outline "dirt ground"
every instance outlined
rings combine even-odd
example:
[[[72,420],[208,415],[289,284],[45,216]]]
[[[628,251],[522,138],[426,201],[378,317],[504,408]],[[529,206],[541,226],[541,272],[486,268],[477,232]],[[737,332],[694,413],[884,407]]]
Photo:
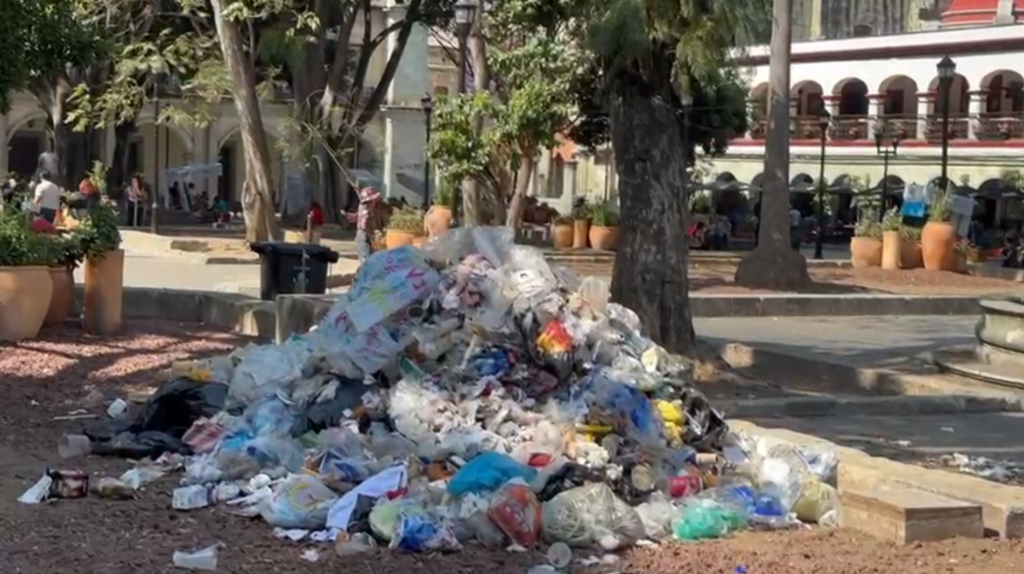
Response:
[[[293,572],[405,573],[415,570],[448,574],[523,574],[544,560],[538,553],[513,553],[472,547],[448,556],[402,555],[386,550],[343,560],[335,556],[330,546],[313,546],[321,551],[320,561],[310,564],[300,557],[309,546],[276,540],[265,522],[232,516],[219,507],[186,513],[170,509],[170,493],[176,482],[172,476],[149,486],[139,500],[119,502],[93,498],[62,500],[39,506],[24,506],[15,499],[48,468],[82,468],[94,477],[119,475],[130,466],[125,461],[94,457],[62,462],[55,451],[60,435],[80,429],[82,422],[56,422],[51,419],[78,408],[82,398],[95,388],[112,398],[158,386],[166,377],[165,369],[172,360],[223,351],[246,342],[235,336],[194,326],[152,322],[129,323],[123,336],[103,340],[86,337],[72,326],[48,330],[40,339],[17,345],[0,345],[0,481],[0,551],[4,573],[49,574],[171,572],[172,552],[222,543],[218,572],[262,574]],[[1024,545],[1021,541],[959,540],[899,548],[847,531],[803,530],[771,533],[742,533],[725,540],[688,544],[668,543],[657,549],[638,549],[623,553],[616,565],[587,570],[573,566],[572,572],[616,572],[642,574],[700,574],[746,572],[753,574],[859,574],[1010,573],[1024,565]]]
[[[1020,290],[1020,284],[1016,282],[949,272],[930,271],[922,269],[904,270],[885,270],[878,268],[851,268],[813,267],[809,270],[813,284],[801,293],[883,293],[917,295],[974,295],[1011,293]],[[737,286],[733,282],[735,265],[717,263],[707,264],[691,263],[689,274],[691,293],[738,294],[768,293]],[[561,263],[580,274],[611,277],[612,262],[580,262]]]

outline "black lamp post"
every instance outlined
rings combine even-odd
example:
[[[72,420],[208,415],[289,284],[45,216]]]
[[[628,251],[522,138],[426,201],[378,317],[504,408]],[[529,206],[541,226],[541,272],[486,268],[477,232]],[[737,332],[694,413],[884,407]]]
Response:
[[[424,209],[430,208],[431,184],[429,154],[429,148],[431,136],[433,103],[431,95],[428,92],[421,100],[422,106],[425,116],[425,151],[423,172],[424,184]]]
[[[455,30],[458,42],[459,54],[459,72],[458,91],[460,95],[467,92],[468,48],[467,40],[475,18],[477,6],[473,0],[459,0],[454,7],[454,14]],[[453,201],[453,219],[456,224],[461,220],[460,215],[462,204],[461,186],[456,189]]]
[[[814,259],[823,259],[824,222],[824,211],[823,207],[825,187],[825,177],[826,149],[828,130],[831,120],[831,116],[828,110],[823,105],[820,111],[818,121],[820,132],[820,154],[819,175],[817,189],[816,219],[817,231],[815,239]]]
[[[942,120],[941,161],[941,179],[944,190],[948,185],[948,154],[950,131],[949,126],[952,84],[956,74],[956,63],[947,55],[936,65],[939,78]]]
[[[890,155],[895,158],[898,147],[901,140],[898,132],[890,132],[887,125],[883,125],[883,127],[875,132],[875,140],[877,153],[883,156],[883,175],[880,190],[880,197],[879,220],[881,221],[886,211],[886,198],[888,191],[888,171]]]
[[[154,80],[153,89],[154,139],[154,153],[153,157],[154,165],[154,179],[151,191],[151,200],[150,229],[152,234],[157,235],[159,228],[158,220],[160,175],[159,168],[160,149],[159,116],[160,111],[159,94],[159,86]],[[136,217],[136,225],[140,224]]]

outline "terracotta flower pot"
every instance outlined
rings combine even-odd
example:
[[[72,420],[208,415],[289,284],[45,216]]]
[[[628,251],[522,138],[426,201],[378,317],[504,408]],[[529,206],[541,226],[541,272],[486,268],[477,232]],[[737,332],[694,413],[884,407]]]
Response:
[[[420,235],[414,232],[401,230],[387,229],[385,236],[385,245],[387,249],[392,249],[412,244]]]
[[[878,267],[881,265],[883,246],[882,240],[864,237],[853,237],[850,244],[852,265],[856,268],[869,267]]]
[[[955,253],[954,248],[956,240],[956,231],[952,224],[947,222],[928,222],[922,230],[921,242],[923,262],[925,269],[932,270],[951,270],[955,264],[954,257]]]
[[[552,235],[554,247],[557,249],[567,249],[572,247],[574,242],[574,226],[571,224],[565,223],[563,224],[556,224],[552,226]]]
[[[900,245],[900,269],[913,269],[922,267],[923,264],[920,243],[914,242],[907,240],[903,240]]]
[[[589,220],[583,219],[579,219],[573,221],[573,242],[572,247],[575,249],[585,249],[588,245],[590,223]]]
[[[615,227],[591,226],[588,235],[591,247],[596,250],[609,251],[613,251],[617,249],[619,234],[619,229]]]
[[[429,239],[444,234],[450,227],[453,216],[453,212],[449,207],[438,205],[432,205],[424,217],[424,228],[426,229]]]
[[[899,231],[884,231],[882,241],[883,247],[882,251],[881,268],[889,270],[896,270],[900,268],[901,254],[901,239]]]
[[[0,341],[12,342],[36,337],[42,327],[50,305],[53,289],[53,284],[48,267],[0,267]]]
[[[53,286],[49,308],[44,322],[44,326],[61,324],[67,319],[74,305],[74,281],[72,271],[64,267],[51,267],[49,270]]]
[[[121,331],[122,321],[123,285],[124,265],[124,251],[120,249],[106,253],[102,258],[96,259],[87,256],[85,267],[85,280],[83,314],[83,327],[86,332],[99,335],[112,335]]]

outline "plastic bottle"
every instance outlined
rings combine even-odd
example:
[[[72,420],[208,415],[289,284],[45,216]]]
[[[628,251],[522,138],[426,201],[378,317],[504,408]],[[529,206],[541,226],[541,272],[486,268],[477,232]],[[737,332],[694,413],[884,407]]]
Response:
[[[560,569],[567,567],[571,563],[572,557],[572,552],[568,545],[562,542],[554,542],[549,548],[547,554],[547,558],[550,565],[555,568]]]

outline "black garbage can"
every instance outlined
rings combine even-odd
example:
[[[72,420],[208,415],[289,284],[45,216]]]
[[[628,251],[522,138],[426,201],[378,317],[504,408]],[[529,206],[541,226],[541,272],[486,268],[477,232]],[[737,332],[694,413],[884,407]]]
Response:
[[[337,252],[318,244],[300,244],[277,242],[266,242],[251,245],[251,250],[260,255],[261,263],[260,288],[261,300],[272,301],[280,294],[325,294],[327,287],[327,273],[329,264],[336,263],[339,257]]]

